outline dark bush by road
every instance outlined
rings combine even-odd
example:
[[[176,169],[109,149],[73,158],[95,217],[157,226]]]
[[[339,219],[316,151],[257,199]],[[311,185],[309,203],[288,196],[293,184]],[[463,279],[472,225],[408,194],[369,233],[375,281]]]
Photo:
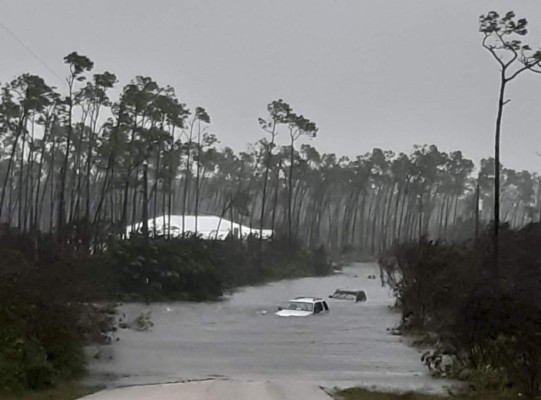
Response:
[[[271,242],[265,242],[260,257],[258,240],[254,238],[242,241],[231,238],[224,241],[214,240],[204,240],[194,236],[168,239],[164,237],[158,237],[146,239],[141,235],[132,235],[128,240],[113,240],[105,252],[88,260],[89,263],[112,274],[109,289],[109,299],[153,301],[176,300],[197,301],[218,299],[224,291],[238,286],[259,283],[272,280],[312,275],[323,275],[329,272],[329,266],[323,249],[319,249],[317,257],[313,257],[296,241],[278,239]]]
[[[238,286],[285,278],[328,273],[329,269],[323,248],[313,255],[295,241],[277,239],[271,242],[264,242],[261,250],[259,241],[253,237],[243,241],[228,239],[224,241],[203,240],[196,237],[169,239],[163,237],[147,238],[136,234],[125,240],[115,239],[110,241],[105,251],[92,255],[75,247],[57,246],[53,237],[24,235],[6,232],[0,238],[0,392],[46,388],[79,375],[84,369],[83,347],[86,343],[108,340],[108,334],[113,328],[114,310],[106,304],[120,300],[129,301],[163,301],[167,300],[204,301],[217,299],[226,291]]]
[[[473,379],[479,384],[500,390],[515,390],[531,398],[541,393],[541,252],[538,247],[541,242],[541,224],[531,224],[519,230],[513,230],[503,225],[501,229],[500,269],[495,270],[490,249],[490,230],[486,231],[476,243],[455,244],[422,240],[418,243],[411,243],[397,246],[379,261],[387,281],[394,289],[402,306],[403,318],[403,329],[412,331],[436,332],[439,339],[441,352],[455,358],[455,370],[447,370],[447,374]]]

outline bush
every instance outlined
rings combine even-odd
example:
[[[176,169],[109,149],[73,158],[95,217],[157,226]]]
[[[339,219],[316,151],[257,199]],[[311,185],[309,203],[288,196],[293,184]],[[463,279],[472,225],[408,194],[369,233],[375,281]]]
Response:
[[[539,295],[519,286],[510,292],[506,289],[495,288],[491,291],[485,290],[474,292],[464,303],[454,328],[454,333],[467,353],[472,365],[479,369],[486,369],[487,365],[493,370],[501,371],[501,376],[495,380],[496,384],[504,382],[509,386],[514,386],[531,399],[539,394],[541,383],[541,324],[539,317],[541,310],[541,305]]]
[[[399,302],[402,306],[403,315],[408,321],[408,328],[432,330],[441,330],[453,319],[458,310],[457,306],[468,293],[468,289],[474,285],[476,273],[483,274],[475,269],[475,252],[466,245],[448,244],[441,242],[434,242],[423,239],[418,243],[409,243],[395,247],[388,256],[380,258],[380,267],[384,273],[384,278],[394,291]]]
[[[531,224],[519,230],[512,230],[504,225],[501,229],[500,254],[500,270],[495,272],[491,254],[491,230],[486,230],[477,243],[460,244],[423,241],[398,246],[380,260],[380,266],[402,305],[403,319],[412,328],[437,332],[444,342],[442,346],[452,349],[471,372],[469,379],[478,390],[503,388],[521,392],[528,398],[533,398],[541,392],[541,299],[541,254],[537,251],[541,238],[541,224]]]
[[[262,281],[269,280],[276,280],[288,278],[293,278],[305,276],[314,275],[311,258],[299,241],[285,237],[278,237],[273,240],[265,243],[262,256],[262,271],[258,278]]]
[[[109,298],[113,296],[125,300],[159,301],[170,300],[202,301],[216,299],[226,291],[238,286],[295,277],[328,274],[330,267],[327,262],[324,248],[318,249],[311,257],[297,241],[283,238],[262,242],[262,257],[259,257],[260,242],[257,238],[251,237],[243,241],[230,237],[225,240],[204,240],[195,236],[168,239],[162,236],[147,238],[136,234],[125,240],[113,240],[108,245],[108,249],[103,254],[92,257],[88,262],[110,272]]]
[[[84,362],[81,343],[77,334],[76,321],[73,311],[65,305],[56,303],[51,299],[45,300],[26,292],[20,287],[0,287],[1,294],[0,299],[0,386],[1,390],[40,389],[53,385],[58,381],[73,378],[82,372]]]
[[[78,324],[81,313],[81,302],[86,293],[93,296],[90,274],[70,259],[62,261],[53,247],[46,253],[40,245],[42,243],[28,236],[8,233],[0,238],[0,329],[0,391],[30,389],[40,389],[51,386],[60,381],[73,378],[82,372],[84,364],[83,345]],[[40,254],[48,254],[48,257],[40,258]]]
[[[297,242],[285,238],[262,242],[253,237],[241,241],[231,237],[223,241],[201,239],[194,236],[170,239],[163,237],[145,238],[140,235],[133,235],[127,240],[110,240],[102,253],[91,255],[79,248],[58,248],[52,236],[12,234],[8,232],[0,237],[0,365],[0,390],[41,389],[72,378],[82,372],[84,364],[82,345],[96,341],[107,342],[114,318],[113,307],[94,303],[115,299],[153,301],[174,300],[201,301],[218,299],[225,291],[238,286],[279,279],[328,273],[324,248],[320,248],[311,255]]]
[[[95,257],[91,262],[103,264],[111,271],[113,278],[111,290],[116,291],[122,297],[133,298],[139,296],[146,301],[175,300],[205,300],[219,297],[223,292],[222,282],[217,264],[212,256],[213,252],[209,247],[209,243],[195,237],[167,239],[163,237],[158,237],[146,240],[142,235],[133,235],[127,240],[115,240],[110,243],[107,251],[103,254]]]
[[[47,355],[45,350],[41,344],[35,339],[29,338],[23,331],[12,325],[8,325],[3,321],[0,337],[0,391],[12,391],[21,390],[29,388],[33,389],[37,389],[45,387],[51,384],[53,380],[53,367],[51,363],[47,361]]]
[[[313,271],[316,276],[324,276],[329,274],[332,272],[332,268],[331,264],[328,260],[327,253],[323,245],[315,249],[312,253],[312,265]]]

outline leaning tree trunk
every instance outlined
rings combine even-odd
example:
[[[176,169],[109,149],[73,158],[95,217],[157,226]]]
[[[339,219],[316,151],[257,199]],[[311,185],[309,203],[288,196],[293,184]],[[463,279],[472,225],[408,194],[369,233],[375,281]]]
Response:
[[[3,208],[4,206],[5,196],[7,189],[8,183],[13,165],[15,161],[15,157],[19,139],[23,132],[27,114],[25,110],[20,118],[11,152],[10,156],[8,160],[8,164],[2,188],[2,193],[0,199],[0,220],[1,220]],[[7,218],[10,218],[9,214]],[[11,194],[11,187],[10,192]]]
[[[501,127],[503,112],[503,108],[505,104],[504,98],[507,79],[506,79],[505,68],[502,68],[501,75],[501,82],[498,103],[498,109],[496,121],[495,138],[494,152],[495,168],[494,193],[494,228],[492,241],[493,253],[493,260],[494,276],[497,281],[499,275],[499,236],[500,214],[500,145]]]

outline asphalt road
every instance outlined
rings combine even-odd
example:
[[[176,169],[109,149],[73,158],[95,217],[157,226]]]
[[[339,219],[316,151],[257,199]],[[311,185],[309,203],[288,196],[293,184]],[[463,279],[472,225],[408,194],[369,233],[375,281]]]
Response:
[[[316,385],[303,383],[281,383],[264,381],[260,382],[247,382],[214,380],[214,381],[193,382],[181,384],[173,384],[123,388],[97,393],[83,398],[87,400],[257,400],[328,400],[332,398]]]

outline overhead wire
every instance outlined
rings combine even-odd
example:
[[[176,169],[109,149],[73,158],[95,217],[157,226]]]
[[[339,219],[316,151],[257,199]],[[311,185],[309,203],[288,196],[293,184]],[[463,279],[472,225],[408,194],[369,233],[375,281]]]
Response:
[[[21,39],[9,28],[0,20],[0,27],[6,32],[20,45],[31,55],[39,62],[53,75],[61,82],[64,84],[66,83],[64,79],[58,74],[35,52]]]

